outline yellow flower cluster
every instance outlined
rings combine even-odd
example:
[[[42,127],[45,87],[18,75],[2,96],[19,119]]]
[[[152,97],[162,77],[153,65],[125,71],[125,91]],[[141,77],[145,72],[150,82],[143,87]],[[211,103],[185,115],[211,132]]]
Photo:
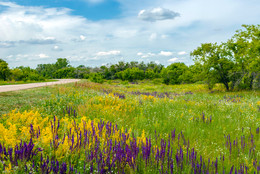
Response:
[[[148,95],[150,96],[144,95],[142,95],[142,99],[145,100],[153,102],[156,102],[156,98],[154,96]]]
[[[16,112],[15,110],[3,116],[4,124],[0,124],[0,142],[10,147],[15,147],[21,140],[28,141],[32,138],[33,141],[36,146],[48,150],[49,148],[49,152],[54,153],[58,160],[60,160],[69,155],[71,155],[71,152],[80,152],[83,147],[78,145],[83,143],[86,132],[89,140],[87,149],[94,149],[98,140],[102,149],[107,147],[105,145],[109,137],[109,139],[113,142],[117,141],[118,142],[123,140],[122,132],[127,136],[126,143],[130,144],[131,139],[132,141],[131,134],[132,130],[130,129],[126,132],[124,128],[119,129],[114,125],[110,125],[110,122],[104,122],[96,119],[92,120],[82,116],[79,120],[74,120],[70,118],[66,117],[59,120],[55,117],[53,120],[49,117],[43,117],[36,111],[22,112],[24,113]],[[141,137],[137,137],[137,143],[147,143],[144,129]],[[107,124],[112,127],[110,133],[107,128]],[[111,101],[105,99],[101,102],[111,103]],[[101,127],[100,123],[103,123],[103,127]]]
[[[4,124],[0,124],[0,142],[12,147],[13,147],[22,140],[28,141],[31,137],[30,133],[30,129],[31,125],[35,128],[35,132],[36,131],[44,127],[47,123],[49,118],[42,118],[40,114],[36,111],[36,112],[32,111],[28,112],[26,111],[22,113],[18,112],[15,111],[17,110],[14,110],[8,114],[3,115],[2,119],[4,120]]]

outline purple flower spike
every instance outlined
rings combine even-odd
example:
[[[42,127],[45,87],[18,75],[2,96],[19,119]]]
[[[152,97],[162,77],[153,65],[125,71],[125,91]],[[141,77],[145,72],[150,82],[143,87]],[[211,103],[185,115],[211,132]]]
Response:
[[[233,172],[234,164],[231,168],[231,169],[229,173],[230,174],[234,173]]]

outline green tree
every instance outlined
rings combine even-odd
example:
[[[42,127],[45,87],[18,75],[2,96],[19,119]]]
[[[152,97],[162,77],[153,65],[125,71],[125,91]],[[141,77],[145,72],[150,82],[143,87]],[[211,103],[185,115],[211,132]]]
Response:
[[[168,84],[178,84],[182,83],[182,81],[183,79],[181,78],[184,73],[188,70],[188,67],[183,63],[174,63],[170,65],[166,68],[165,68],[161,71],[161,75],[163,79],[163,83]]]
[[[55,64],[56,69],[60,69],[64,68],[69,67],[69,61],[65,58],[58,58]]]
[[[226,45],[231,52],[235,65],[233,70],[231,74],[232,82],[232,87],[237,86],[240,88],[245,88],[252,89],[254,84],[258,85],[257,86],[256,88],[260,88],[259,80],[260,64],[260,25],[242,25],[243,29],[237,30],[235,35],[229,40],[228,41]]]
[[[203,70],[210,88],[214,83],[219,81],[219,82],[223,83],[226,88],[226,90],[230,90],[229,83],[231,80],[229,76],[229,72],[231,71],[234,66],[230,52],[227,48],[225,44],[223,44],[217,45],[217,43],[211,44],[213,43],[204,43],[206,44],[202,44],[190,54],[195,57],[195,61],[197,61],[203,65]]]
[[[134,81],[139,80],[143,80],[145,77],[144,71],[139,69],[140,68],[135,67],[133,68],[127,68],[126,70],[118,72],[116,74],[117,77],[122,80],[127,80],[131,82]]]
[[[23,74],[22,70],[21,70],[17,68],[13,68],[15,69],[11,69],[11,79],[17,81],[21,81],[23,78]]]
[[[21,66],[17,68],[20,69],[22,72],[22,74],[20,78],[21,79],[24,81],[41,81],[45,80],[45,78],[39,74],[36,70],[29,67],[28,67]]]
[[[10,74],[10,70],[8,66],[8,63],[3,60],[4,59],[0,59],[0,79],[4,80],[5,81],[9,78]]]
[[[205,75],[203,73],[203,65],[198,62],[195,62],[194,65],[189,66],[189,71],[190,71],[192,75],[191,80],[194,84],[196,82],[203,81],[205,79]]]
[[[54,77],[59,79],[66,78],[76,78],[77,75],[75,70],[77,70],[73,67],[64,67],[66,68],[59,69],[55,71],[54,76]]]
[[[103,83],[104,81],[104,79],[101,73],[91,73],[89,77],[90,81],[97,83]]]
[[[156,78],[156,74],[153,69],[147,69],[145,72],[145,78],[148,79],[152,79]]]
[[[56,68],[54,64],[38,64],[36,70],[39,74],[46,78],[54,78],[54,74],[56,70]]]

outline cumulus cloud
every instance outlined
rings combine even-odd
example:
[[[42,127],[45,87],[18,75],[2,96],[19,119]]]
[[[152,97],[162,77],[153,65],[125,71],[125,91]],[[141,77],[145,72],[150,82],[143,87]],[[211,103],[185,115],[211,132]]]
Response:
[[[78,31],[76,30],[80,30],[80,26],[84,26],[85,22],[85,18],[78,16],[73,16],[69,14],[71,10],[66,8],[47,8],[41,7],[21,6],[14,3],[6,2],[1,2],[0,7],[3,6],[4,10],[0,12],[0,22],[1,24],[0,29],[0,33],[5,33],[1,36],[0,41],[12,41],[24,43],[35,44],[50,44],[57,43],[57,40],[66,40],[67,38],[71,38],[71,35],[76,35],[73,33]],[[67,32],[72,30],[73,32]]]
[[[162,8],[158,7],[160,8],[156,8],[149,10],[141,10],[138,15],[138,18],[145,21],[149,21],[152,22],[166,20],[173,19],[179,16],[180,16],[180,14],[176,12],[172,11],[168,9]]]
[[[172,52],[166,51],[161,51],[159,54],[159,55],[164,56],[172,56],[174,54]]]
[[[63,49],[56,45],[55,45],[52,50],[57,51],[62,51]]]
[[[142,57],[140,58],[147,58],[157,56],[164,56],[165,57],[174,55],[173,54],[173,52],[167,51],[161,51],[158,53],[152,53],[150,52],[146,53],[138,52],[137,55],[140,56]]]
[[[121,52],[117,50],[113,50],[105,52],[99,52],[95,54],[98,56],[103,56],[116,55],[120,55]]]
[[[45,54],[42,53],[37,56],[40,58],[49,58],[49,56]]]
[[[15,45],[15,43],[10,41],[3,41],[1,42],[0,40],[0,48],[8,48],[16,46]]]
[[[153,53],[148,52],[150,53],[144,53],[140,52],[136,54],[139,56],[141,56],[141,58],[147,58],[152,57],[157,55]]]
[[[80,40],[84,41],[86,38],[84,35],[80,35]]]
[[[27,59],[30,57],[28,54],[19,54],[15,55],[9,55],[8,58],[13,61],[19,61]]]
[[[35,44],[43,45],[46,44],[54,44],[58,42],[54,37],[46,37],[44,38],[37,39],[23,40],[19,41],[20,43]]]
[[[183,51],[179,52],[178,51],[178,55],[184,55],[189,54],[187,52]]]
[[[166,65],[171,61],[177,61],[177,59],[169,59],[175,57],[184,57],[179,59],[185,62],[187,55],[177,52],[185,50],[188,54],[201,43],[210,42],[224,42],[233,35],[235,30],[240,29],[241,23],[257,23],[260,13],[259,9],[260,5],[259,1],[255,0],[249,1],[237,0],[204,1],[206,0],[164,1],[115,0],[120,3],[122,14],[115,19],[92,21],[82,16],[76,15],[81,13],[72,13],[72,10],[77,10],[77,8],[72,9],[62,8],[51,8],[44,6],[24,6],[9,2],[0,0],[0,57],[4,58],[11,54],[15,57],[7,59],[10,67],[22,65],[27,66],[34,66],[45,61],[45,63],[55,62],[57,57],[71,57],[76,54],[79,57],[84,56],[88,66],[98,66],[102,63],[117,63],[123,55],[125,61],[131,61],[139,59],[143,61],[153,60],[154,61],[159,59],[162,64]],[[35,61],[33,62],[21,56],[17,58],[23,60],[16,64],[13,63],[17,54],[26,55],[27,53],[31,57],[35,57]],[[174,52],[171,57],[160,55],[161,50]],[[120,56],[113,56],[108,50],[120,49]],[[38,53],[43,53],[51,57],[50,58],[40,59]],[[101,2],[101,0],[79,0],[82,1],[96,3]],[[181,20],[176,20],[179,15],[172,9],[177,9],[182,16]],[[81,60],[75,58],[72,65],[77,65],[76,61]],[[162,8],[153,9],[150,7],[158,7],[158,3]],[[89,61],[90,57],[95,57],[95,60]],[[166,19],[174,19],[174,23],[170,21]],[[142,22],[144,21],[160,21],[158,22]],[[215,31],[216,28],[220,28],[223,30]],[[98,51],[106,51],[99,53],[97,57]],[[138,17],[133,15],[139,13]],[[186,60],[192,63],[191,59]],[[146,9],[141,12],[140,9]]]
[[[168,60],[169,63],[179,62],[181,60],[179,58],[175,57]]]

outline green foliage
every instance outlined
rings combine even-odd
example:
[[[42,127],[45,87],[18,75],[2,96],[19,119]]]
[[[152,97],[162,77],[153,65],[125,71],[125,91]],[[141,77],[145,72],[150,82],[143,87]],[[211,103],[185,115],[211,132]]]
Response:
[[[205,43],[207,44],[203,44],[192,52],[191,55],[195,57],[195,61],[197,61],[203,65],[203,69],[205,74],[206,74],[207,83],[210,84],[214,83],[214,82],[218,81],[224,84],[227,90],[229,90],[230,89],[229,84],[230,80],[229,75],[229,71],[233,69],[234,63],[232,62],[232,58],[230,53],[227,49],[227,48],[224,44],[218,45],[216,44],[218,43],[211,44],[213,43]]]
[[[234,36],[229,40],[225,43],[220,44],[214,43],[215,44],[209,43],[202,44],[190,54],[195,57],[195,61],[201,64],[203,68],[202,74],[211,88],[215,83],[220,82],[224,84],[227,90],[234,89],[234,88],[241,89],[255,89],[260,88],[259,74],[260,70],[260,25],[243,25],[245,30],[238,30]]]
[[[11,79],[15,81],[22,81],[23,77],[23,71],[22,70],[18,68],[13,68],[15,69],[11,69]]]
[[[65,58],[58,58],[55,64],[56,69],[60,69],[65,68],[69,66],[69,61]]]
[[[103,83],[104,81],[103,75],[100,73],[91,73],[89,76],[90,81],[97,83]]]
[[[168,84],[180,84],[184,81],[187,80],[188,72],[187,74],[188,68],[184,63],[174,63],[168,66],[168,67],[163,69],[161,73],[161,77],[163,78],[163,83]]]
[[[16,79],[24,81],[44,81],[45,79],[44,77],[39,74],[36,70],[29,68],[31,67],[25,67],[21,66],[15,69],[15,74],[16,72],[17,77],[14,76],[14,80],[16,77]]]
[[[117,74],[116,72],[116,76],[120,79],[123,80],[127,80],[131,82],[138,80],[143,80],[145,76],[144,71],[136,67],[132,68],[127,68],[126,70],[118,72]]]
[[[5,81],[9,78],[10,74],[10,70],[8,66],[8,63],[3,60],[4,59],[0,59],[0,79],[4,80]]]
[[[74,70],[77,70],[73,67],[67,67],[60,69],[56,70],[55,74],[54,72],[54,77],[59,79],[66,78],[76,78],[76,71]]]
[[[54,74],[56,70],[55,65],[53,64],[38,64],[36,70],[36,71],[44,77],[47,78],[54,78]]]
[[[152,79],[156,78],[157,74],[155,73],[153,69],[147,69],[145,72],[145,78],[148,79]]]
[[[260,82],[258,78],[259,77],[260,67],[260,25],[242,25],[244,29],[244,30],[241,29],[235,32],[237,33],[229,40],[228,41],[226,45],[232,54],[233,60],[236,65],[230,75],[232,78],[232,87],[236,87],[239,89],[247,89],[260,88]]]

